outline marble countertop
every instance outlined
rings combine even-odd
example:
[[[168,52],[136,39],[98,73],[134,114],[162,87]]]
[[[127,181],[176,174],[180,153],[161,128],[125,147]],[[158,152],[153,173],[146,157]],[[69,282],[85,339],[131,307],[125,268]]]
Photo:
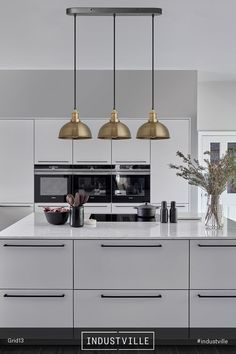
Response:
[[[43,214],[39,213],[32,213],[0,232],[0,239],[86,239],[236,239],[236,222],[225,218],[224,226],[222,230],[206,230],[204,224],[201,220],[179,220],[177,224],[162,224],[159,222],[97,222],[97,226],[85,226],[81,228],[73,228],[68,224],[55,226],[48,224]]]

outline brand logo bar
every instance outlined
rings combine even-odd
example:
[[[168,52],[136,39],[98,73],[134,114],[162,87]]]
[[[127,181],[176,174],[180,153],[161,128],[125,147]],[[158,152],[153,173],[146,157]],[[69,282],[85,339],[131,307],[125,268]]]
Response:
[[[81,331],[81,350],[128,350],[155,350],[155,332],[149,331]]]

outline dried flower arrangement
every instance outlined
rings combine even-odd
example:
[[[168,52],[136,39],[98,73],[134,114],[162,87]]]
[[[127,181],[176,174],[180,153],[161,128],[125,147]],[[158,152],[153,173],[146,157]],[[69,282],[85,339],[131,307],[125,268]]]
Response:
[[[205,190],[208,195],[208,200],[211,199],[207,212],[205,220],[205,224],[207,225],[211,222],[211,227],[216,228],[222,227],[222,223],[220,219],[219,210],[219,197],[226,188],[229,181],[235,184],[236,178],[236,152],[230,149],[223,157],[218,160],[211,159],[212,154],[208,150],[203,154],[209,156],[209,158],[204,158],[205,166],[202,166],[197,159],[192,159],[190,155],[185,155],[179,151],[175,154],[182,159],[183,163],[182,165],[169,164],[170,168],[177,170],[176,175],[186,179],[190,185],[197,186]]]

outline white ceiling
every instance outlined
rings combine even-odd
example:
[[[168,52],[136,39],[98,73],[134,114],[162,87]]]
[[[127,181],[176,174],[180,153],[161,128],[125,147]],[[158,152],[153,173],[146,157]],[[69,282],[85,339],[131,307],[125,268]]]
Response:
[[[72,69],[72,18],[65,15],[65,7],[82,6],[111,6],[162,7],[163,15],[156,19],[156,69],[192,69],[200,71],[199,80],[236,80],[236,22],[235,18],[236,8],[236,0],[107,0],[0,0],[0,69]],[[110,69],[112,65],[112,17],[79,17],[78,22],[78,69]],[[150,69],[151,20],[149,17],[125,17],[117,19],[117,69]]]

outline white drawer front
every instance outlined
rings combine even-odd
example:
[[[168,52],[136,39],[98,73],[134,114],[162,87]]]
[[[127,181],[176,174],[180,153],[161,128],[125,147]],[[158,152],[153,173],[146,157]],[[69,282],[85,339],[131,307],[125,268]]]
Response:
[[[191,293],[190,304],[190,323],[191,327],[236,327],[236,290],[195,290],[190,292]]]
[[[78,327],[186,327],[188,317],[187,313],[188,303],[187,291],[176,290],[164,291],[155,290],[151,291],[133,291],[89,290],[82,290],[80,291],[75,291],[75,326]]]
[[[73,327],[73,317],[72,313],[73,309],[73,300],[72,291],[56,290],[58,291],[44,290],[1,290],[0,293],[0,327]]]
[[[118,214],[126,213],[131,214],[137,214],[137,209],[135,209],[135,206],[139,206],[140,204],[141,203],[135,204],[136,203],[132,204],[112,204],[112,212]]]
[[[85,204],[85,212],[88,216],[93,213],[101,214],[102,213],[111,213],[111,203],[104,204],[102,203],[93,204],[91,204],[89,203]]]
[[[190,275],[191,282],[190,287],[193,289],[236,289],[236,278],[235,274],[236,264],[236,241],[226,240],[228,241],[216,240],[204,241],[201,240],[197,241],[191,241],[190,256],[190,267],[191,277]]]
[[[72,272],[73,246],[72,241],[36,240],[0,240],[0,288],[23,288],[62,289],[72,289]]]
[[[79,240],[75,242],[75,268],[74,275],[75,289],[168,289],[184,289],[188,288],[188,241],[141,240],[134,241],[120,240]]]

